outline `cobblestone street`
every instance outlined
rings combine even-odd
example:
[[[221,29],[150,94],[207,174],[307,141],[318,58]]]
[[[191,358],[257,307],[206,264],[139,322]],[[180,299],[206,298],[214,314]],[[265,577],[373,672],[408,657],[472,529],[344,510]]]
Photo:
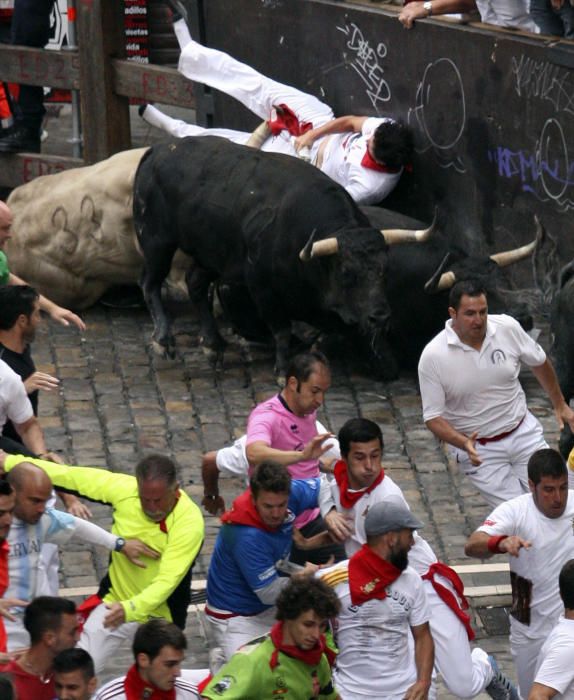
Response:
[[[35,343],[34,354],[39,369],[61,378],[60,393],[41,395],[40,412],[49,445],[72,464],[95,465],[132,473],[137,459],[148,450],[167,453],[177,460],[184,489],[199,505],[202,493],[200,470],[202,452],[222,446],[243,433],[248,413],[255,404],[276,391],[271,349],[251,346],[232,335],[222,372],[216,375],[196,342],[198,327],[189,307],[177,303],[175,327],[178,354],[174,361],[157,358],[148,346],[152,327],[146,309],[117,310],[98,306],[83,314],[89,327],[84,335],[47,322]],[[426,523],[424,534],[440,557],[450,564],[469,563],[462,552],[466,536],[482,521],[486,508],[479,495],[452,470],[439,447],[422,423],[421,408],[414,375],[405,375],[395,382],[382,383],[352,372],[343,360],[334,362],[333,381],[321,418],[334,433],[349,417],[360,415],[374,420],[382,426],[385,439],[384,466],[402,488],[414,512]],[[473,600],[478,641],[489,651],[495,651],[503,668],[512,673],[506,634],[506,618],[501,607],[509,599],[487,594]],[[62,554],[61,581],[64,590],[94,586],[107,567],[105,554],[76,544]],[[549,442],[554,445],[557,435],[553,414],[532,376],[524,375],[530,406],[544,424]],[[188,666],[207,666],[206,648],[198,614],[190,614],[188,631],[190,644]],[[218,525],[217,518],[206,517],[206,540],[195,569],[195,580],[204,580]],[[508,584],[506,572],[463,576],[468,587]],[[228,505],[242,487],[236,478],[222,481],[222,493]],[[129,649],[107,668],[106,678],[119,673],[128,665]],[[109,527],[110,509],[94,503],[94,521]],[[442,689],[440,698],[451,697]]]

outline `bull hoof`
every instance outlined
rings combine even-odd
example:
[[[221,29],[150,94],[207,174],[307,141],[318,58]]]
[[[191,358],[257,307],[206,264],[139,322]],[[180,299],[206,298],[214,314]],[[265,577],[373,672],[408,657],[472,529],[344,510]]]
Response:
[[[165,345],[155,340],[151,340],[151,346],[154,354],[163,359],[175,359],[175,346],[173,342]]]

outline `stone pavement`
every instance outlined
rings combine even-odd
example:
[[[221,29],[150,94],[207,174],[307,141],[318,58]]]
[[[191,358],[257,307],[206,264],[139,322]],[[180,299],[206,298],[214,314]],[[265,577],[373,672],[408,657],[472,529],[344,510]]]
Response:
[[[253,405],[276,391],[271,349],[245,343],[227,333],[230,343],[222,373],[215,375],[197,344],[198,328],[196,317],[186,304],[172,304],[178,353],[174,360],[158,359],[150,350],[151,323],[146,309],[117,310],[98,305],[83,314],[88,326],[85,335],[47,322],[34,344],[34,356],[39,369],[59,376],[61,383],[58,393],[43,393],[40,399],[40,414],[50,448],[59,451],[68,463],[105,466],[115,471],[132,472],[137,459],[147,451],[165,452],[177,460],[184,489],[199,504],[201,500],[201,453],[221,447],[243,432],[247,417]],[[482,521],[487,509],[480,496],[456,472],[422,422],[420,399],[414,374],[403,374],[399,380],[383,384],[357,372],[344,357],[334,363],[332,388],[328,395],[321,418],[334,433],[350,417],[361,415],[381,423],[385,439],[384,466],[403,489],[412,509],[426,523],[424,534],[440,558],[451,564],[467,563],[462,548],[469,533]],[[496,654],[502,668],[514,677],[507,638],[506,597],[478,599],[473,607],[478,642],[488,651]],[[61,581],[63,588],[94,586],[106,569],[106,553],[75,544],[62,552]],[[551,408],[533,377],[526,372],[524,380],[531,408],[543,423],[549,444],[556,445],[557,431]],[[206,646],[199,615],[190,614],[187,631],[190,649],[187,664],[190,668],[207,666]],[[218,526],[218,519],[206,516],[206,540],[195,570],[196,579],[204,579]],[[465,576],[466,585],[508,584],[506,573]],[[151,142],[159,136],[134,117],[134,147]],[[121,674],[131,662],[127,647],[107,668],[102,680]],[[64,130],[49,123],[50,136],[43,150],[65,151]],[[235,479],[223,479],[222,492],[228,505],[242,485]],[[108,528],[111,522],[110,508],[93,504],[94,520]],[[438,698],[452,698],[441,685]]]

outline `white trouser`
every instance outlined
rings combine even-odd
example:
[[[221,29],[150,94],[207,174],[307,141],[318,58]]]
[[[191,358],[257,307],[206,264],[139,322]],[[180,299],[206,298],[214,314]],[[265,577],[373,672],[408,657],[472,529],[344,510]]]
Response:
[[[528,696],[534,680],[538,657],[541,649],[546,640],[546,636],[533,640],[529,639],[521,635],[513,634],[511,625],[510,643],[512,656],[514,661],[520,695],[523,700],[525,700]]]
[[[429,581],[424,580],[425,590],[430,610],[430,628],[435,646],[435,665],[449,691],[458,698],[471,698],[482,692],[492,679],[493,671],[485,651],[479,648],[471,650],[466,629],[454,613],[441,599]],[[435,574],[435,580],[447,588],[457,597],[452,584],[442,576]]]
[[[90,614],[83,628],[78,645],[92,656],[94,663],[96,675],[102,673],[107,659],[114,656],[122,644],[127,640],[131,643],[139,624],[135,622],[125,623],[114,629],[103,627],[103,620],[109,611],[105,604],[100,604]]]
[[[490,507],[493,508],[510,499],[529,492],[527,470],[527,464],[530,457],[536,450],[549,447],[544,438],[541,424],[528,410],[525,418],[519,427],[507,437],[501,440],[481,445],[476,441],[475,446],[482,461],[479,466],[472,465],[466,451],[451,446],[449,449],[453,458],[463,472],[480,492]]]
[[[249,616],[235,616],[225,619],[216,618],[206,612],[205,617],[207,623],[208,637],[208,642],[210,649],[210,671],[215,675],[218,671],[231,657],[239,648],[253,639],[267,634],[276,621],[275,617],[276,609],[273,607],[257,615]]]

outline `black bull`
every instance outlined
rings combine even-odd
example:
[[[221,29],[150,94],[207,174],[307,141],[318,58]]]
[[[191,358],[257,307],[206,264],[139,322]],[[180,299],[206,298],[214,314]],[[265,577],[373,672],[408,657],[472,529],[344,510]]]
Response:
[[[198,304],[203,344],[219,354],[225,346],[213,318],[207,289],[214,280],[231,290],[246,289],[257,313],[275,340],[277,370],[281,374],[285,371],[292,320],[304,321],[324,331],[347,334],[360,347],[369,347],[375,371],[384,378],[396,377],[398,368],[388,340],[392,335],[416,354],[445,321],[446,307],[445,299],[424,294],[423,285],[432,275],[446,251],[445,243],[436,243],[414,262],[415,243],[390,247],[381,233],[341,187],[316,169],[292,157],[261,152],[214,137],[190,137],[156,145],[145,154],[137,170],[134,187],[134,225],[144,259],[141,287],[154,322],[154,346],[161,352],[173,353],[174,341],[161,299],[161,287],[178,247],[195,259],[186,279],[191,300]],[[475,272],[495,287],[498,267],[494,260],[460,257],[461,271],[472,261]]]

